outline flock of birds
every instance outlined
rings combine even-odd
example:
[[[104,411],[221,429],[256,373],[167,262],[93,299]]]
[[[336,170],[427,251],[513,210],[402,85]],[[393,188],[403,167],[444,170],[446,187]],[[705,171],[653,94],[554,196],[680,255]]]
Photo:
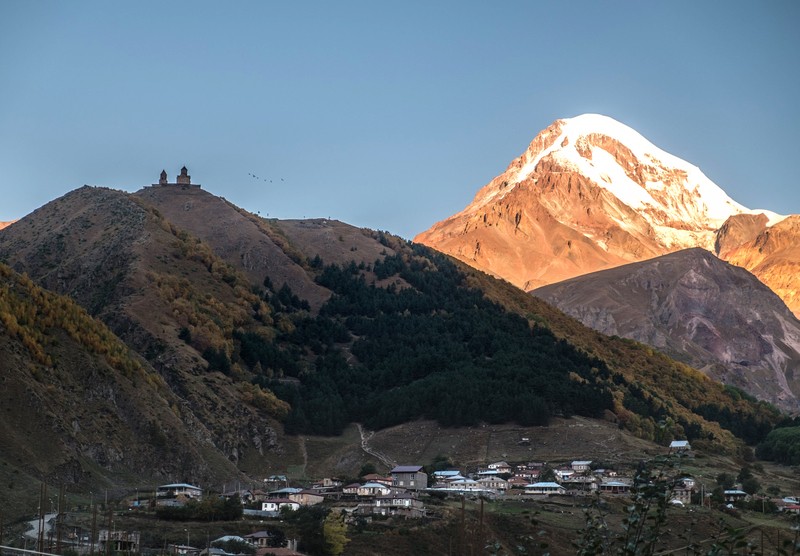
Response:
[[[263,178],[254,174],[250,172],[248,172],[248,177],[249,175],[252,179],[259,180],[266,182],[273,183],[273,179]],[[284,178],[280,178],[280,182],[285,182]],[[260,211],[256,211],[259,216],[261,215]],[[304,214],[303,219],[307,218]],[[269,216],[269,213],[266,213],[267,217]],[[330,217],[327,218],[330,220]]]
[[[252,178],[258,180],[262,180],[265,182],[269,181],[270,184],[274,181],[272,179],[262,178],[254,174],[248,172],[248,175]],[[280,182],[284,182],[284,178],[280,178]]]

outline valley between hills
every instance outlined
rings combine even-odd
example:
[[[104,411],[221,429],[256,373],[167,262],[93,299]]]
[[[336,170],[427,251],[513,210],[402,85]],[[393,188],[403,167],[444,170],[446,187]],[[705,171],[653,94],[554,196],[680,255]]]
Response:
[[[86,520],[86,507],[101,492],[111,493],[109,506],[124,514],[132,493],[171,483],[194,483],[219,494],[235,483],[255,490],[266,477],[278,475],[303,488],[330,477],[357,479],[366,468],[386,475],[391,465],[423,466],[432,474],[439,464],[473,474],[499,460],[567,465],[577,459],[618,468],[631,483],[639,462],[659,460],[673,440],[688,440],[695,453],[684,471],[710,491],[721,487],[720,477],[741,475],[760,484],[749,500],[773,504],[800,491],[792,446],[800,395],[800,324],[796,317],[797,217],[749,210],[731,200],[695,168],[656,149],[637,134],[601,117],[554,122],[506,171],[480,191],[469,208],[410,240],[328,219],[268,220],[190,183],[153,185],[134,193],[90,186],[78,187],[0,230],[0,403],[0,505],[13,522],[35,512],[40,484],[67,488],[69,504]],[[577,516],[589,498],[563,508],[557,498],[519,498],[508,506],[496,505],[485,537],[477,532],[477,501],[469,509],[473,546],[494,536],[500,550],[519,544],[534,550],[540,511],[552,553],[575,553],[571,544],[585,524]],[[442,554],[441,538],[458,538],[459,504],[435,499],[430,521],[376,520],[351,534],[347,553],[367,554],[374,535],[387,535],[381,554],[425,553],[408,534]],[[746,502],[727,514],[712,504],[700,504],[706,536],[720,516],[739,528],[763,525]],[[203,523],[174,527],[147,514],[133,526],[159,529],[177,545],[182,530],[203,531]],[[616,498],[611,511],[619,527],[626,506]],[[291,521],[280,534],[301,536],[302,524]],[[782,514],[770,531],[789,530],[791,521]],[[224,525],[238,534],[255,524]],[[568,511],[568,523],[547,520]]]

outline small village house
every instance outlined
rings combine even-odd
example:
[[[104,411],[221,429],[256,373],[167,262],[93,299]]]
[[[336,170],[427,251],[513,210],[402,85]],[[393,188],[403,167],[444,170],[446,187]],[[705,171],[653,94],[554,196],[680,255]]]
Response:
[[[472,479],[466,478],[453,480],[448,482],[445,488],[446,490],[463,491],[478,491],[484,489],[479,482]]]
[[[566,489],[561,485],[555,482],[539,482],[530,484],[525,487],[525,494],[543,495],[560,494],[566,494]]]
[[[800,504],[787,504],[785,505],[779,506],[779,511],[787,513],[796,514],[800,514]]]
[[[265,548],[269,547],[269,543],[271,538],[272,538],[272,534],[267,531],[262,530],[252,533],[243,536],[244,540],[257,548]]]
[[[269,499],[261,503],[261,511],[279,513],[284,507],[292,510],[298,510],[301,505],[299,502],[286,498],[279,498],[275,499]]]
[[[256,502],[261,502],[269,498],[271,496],[265,491],[260,489],[256,489],[252,491],[253,496],[253,500]]]
[[[401,493],[376,498],[373,503],[370,509],[372,514],[387,515],[399,515],[410,518],[425,517],[425,508],[423,502],[419,500],[409,493]]]
[[[360,486],[357,491],[357,496],[385,496],[391,494],[391,488],[385,485],[380,483],[370,482]]]
[[[299,492],[290,494],[289,493],[288,498],[293,501],[298,503],[302,506],[309,506],[319,504],[324,501],[325,497],[321,494],[312,490],[303,490]]]
[[[177,483],[175,484],[170,484],[162,485],[157,487],[157,497],[180,496],[184,496],[188,498],[201,498],[203,493],[203,489],[193,485],[185,483]]]
[[[691,451],[691,446],[688,440],[673,440],[670,444],[669,449],[671,453],[683,453]]]
[[[319,485],[324,488],[337,487],[342,485],[342,481],[334,478],[330,478],[326,477],[327,478],[323,478]]]
[[[458,470],[440,470],[433,472],[432,477],[436,480],[445,479],[449,477],[455,477],[461,475],[461,472]]]
[[[442,470],[433,472],[432,476],[433,484],[439,486],[441,486],[452,480],[461,479],[466,478],[457,470]]]
[[[512,471],[512,467],[508,463],[503,461],[492,463],[487,465],[487,469],[495,472],[499,474],[510,474]]]
[[[182,506],[190,500],[197,500],[202,499],[203,489],[194,485],[183,483],[177,483],[158,486],[156,493],[156,506]]]
[[[289,483],[288,479],[286,475],[271,475],[263,480],[266,488],[287,487]]]
[[[287,497],[292,494],[302,491],[304,489],[293,487],[286,487],[273,491],[269,492],[270,497],[276,498],[283,497]]]
[[[449,476],[445,478],[437,484],[448,486],[446,485],[448,485],[455,481],[462,480],[468,478],[460,474],[452,476]]]
[[[554,470],[555,477],[559,480],[564,480],[570,478],[577,473],[571,468],[562,467]]]
[[[571,469],[577,473],[586,473],[590,471],[592,461],[588,460],[576,460],[571,462]]]
[[[390,472],[392,479],[392,486],[413,490],[424,490],[427,486],[427,474],[422,470],[422,466],[410,465],[405,466],[397,466]]]
[[[321,494],[324,493],[330,493],[336,491],[341,487],[343,483],[338,480],[330,478],[324,478],[323,480],[313,484],[309,490],[314,491]]]
[[[342,492],[346,495],[356,495],[358,494],[358,490],[361,486],[361,484],[359,483],[353,483],[343,487]]]
[[[609,481],[607,482],[603,482],[598,485],[598,489],[601,493],[608,494],[624,494],[630,492],[631,485],[627,483],[620,481]]]
[[[392,476],[386,476],[372,473],[374,474],[368,474],[360,478],[365,482],[374,482],[383,484],[387,486],[392,486]]]
[[[479,484],[481,488],[490,490],[503,491],[507,490],[509,487],[509,483],[505,480],[500,477],[485,477],[478,479],[477,484]]]
[[[541,469],[538,468],[534,469],[522,469],[518,468],[515,472],[513,476],[514,477],[522,479],[526,481],[526,485],[537,481],[541,473]]]
[[[724,490],[724,497],[726,502],[733,503],[749,500],[750,496],[748,493],[739,489]]]
[[[597,484],[600,480],[598,478],[590,475],[589,476],[582,474],[576,474],[563,480],[562,479],[562,484],[567,490],[582,491],[592,491],[597,490]]]

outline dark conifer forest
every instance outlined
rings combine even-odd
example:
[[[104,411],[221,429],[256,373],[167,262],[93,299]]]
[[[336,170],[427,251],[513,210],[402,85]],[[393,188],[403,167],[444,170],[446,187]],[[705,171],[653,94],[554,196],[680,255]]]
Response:
[[[292,316],[293,325],[272,343],[255,334],[237,332],[241,357],[252,368],[262,369],[253,382],[270,389],[292,407],[284,425],[288,433],[338,435],[349,422],[360,422],[374,430],[421,418],[432,419],[444,426],[468,426],[477,424],[515,422],[521,425],[546,425],[553,416],[602,417],[615,409],[613,390],[623,390],[622,407],[654,424],[672,418],[670,407],[645,388],[617,373],[612,373],[605,362],[556,337],[548,327],[532,322],[488,299],[482,291],[468,287],[464,274],[450,259],[423,246],[410,244],[401,252],[377,260],[372,264],[325,265],[318,257],[311,264],[317,271],[317,282],[334,293],[313,317],[287,287],[281,288],[278,306]],[[772,427],[770,410],[738,413],[726,407],[709,404],[698,406],[699,413],[753,444],[761,440]],[[707,435],[698,424],[676,417],[681,434],[691,439]]]

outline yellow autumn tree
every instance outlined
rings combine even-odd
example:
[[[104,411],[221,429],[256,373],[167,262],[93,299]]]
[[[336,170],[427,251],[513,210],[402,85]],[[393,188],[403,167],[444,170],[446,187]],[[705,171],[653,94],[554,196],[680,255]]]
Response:
[[[323,534],[328,554],[335,556],[342,554],[346,545],[349,541],[347,534],[347,526],[344,520],[344,514],[340,512],[330,512],[326,517],[323,524]]]

